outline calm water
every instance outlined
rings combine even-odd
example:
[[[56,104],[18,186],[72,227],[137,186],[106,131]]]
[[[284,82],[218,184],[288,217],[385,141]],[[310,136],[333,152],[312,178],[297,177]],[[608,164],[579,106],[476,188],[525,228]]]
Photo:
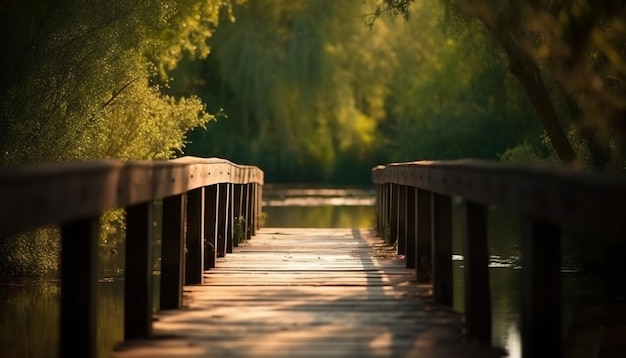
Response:
[[[372,188],[329,188],[285,187],[268,185],[265,190],[263,211],[267,214],[265,227],[349,227],[371,228],[374,221],[374,201]],[[59,302],[59,290],[56,282],[41,284],[0,285],[0,357],[56,357]],[[492,259],[490,272],[493,312],[493,331],[492,344],[507,349],[511,357],[520,357],[519,319],[520,295],[520,271],[518,265],[519,249],[519,225],[515,216],[491,209],[489,234]],[[564,338],[571,351],[566,352],[569,357],[590,357],[612,356],[599,354],[600,327],[608,328],[601,314],[608,315],[596,304],[604,300],[596,280],[583,277],[572,270],[564,270]],[[115,247],[117,254],[113,257],[101,255],[101,281],[98,286],[99,294],[98,319],[100,323],[98,335],[99,357],[108,357],[114,345],[121,341],[123,336],[123,272],[123,242]],[[463,299],[461,229],[463,218],[462,206],[456,202],[454,209],[454,307],[461,312]],[[155,238],[155,253],[159,248],[159,238]],[[158,276],[155,276],[155,289],[158,289]],[[619,340],[626,336],[626,331],[622,331]],[[616,316],[612,310],[608,316]]]

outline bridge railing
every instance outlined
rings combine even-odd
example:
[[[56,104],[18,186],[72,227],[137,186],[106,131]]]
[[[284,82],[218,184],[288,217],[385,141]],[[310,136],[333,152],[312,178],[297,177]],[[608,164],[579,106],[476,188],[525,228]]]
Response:
[[[61,291],[59,356],[77,355],[87,357],[96,357],[97,253],[101,214],[110,209],[125,208],[126,238],[124,319],[124,340],[145,337],[151,335],[153,310],[152,263],[153,212],[155,201],[162,200],[163,210],[160,301],[160,309],[181,308],[183,285],[201,283],[204,269],[214,266],[216,256],[226,255],[236,244],[235,225],[242,225],[247,239],[258,230],[264,174],[258,167],[239,165],[220,158],[184,157],[167,161],[124,161],[108,160],[0,169],[0,238],[6,240],[17,234],[48,225],[58,225],[61,233],[61,250],[60,271]],[[245,219],[236,223],[236,217]]]
[[[399,254],[405,254],[407,267],[416,268],[417,282],[428,282],[432,279],[434,302],[452,306],[452,198],[461,198],[465,207],[464,248],[464,309],[466,335],[490,345],[491,335],[491,309],[489,279],[489,250],[487,238],[488,206],[494,206],[518,213],[521,219],[522,293],[521,322],[522,352],[524,357],[540,356],[561,357],[561,233],[563,228],[609,240],[624,240],[626,232],[626,179],[595,175],[562,168],[526,165],[513,165],[475,160],[454,161],[422,161],[390,164],[373,168],[372,179],[377,188],[376,213],[377,232],[397,241]]]

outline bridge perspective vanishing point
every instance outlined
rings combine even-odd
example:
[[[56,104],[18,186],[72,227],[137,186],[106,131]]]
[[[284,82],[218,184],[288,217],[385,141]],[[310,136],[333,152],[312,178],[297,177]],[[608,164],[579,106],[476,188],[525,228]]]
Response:
[[[374,228],[334,229],[303,229],[261,228],[263,172],[257,167],[234,164],[224,159],[185,157],[168,161],[97,161],[0,170],[0,238],[5,240],[18,233],[45,225],[59,224],[61,235],[61,287],[59,356],[95,357],[97,352],[96,283],[99,216],[111,208],[126,208],[126,253],[124,319],[124,339],[112,353],[113,357],[408,357],[502,357],[506,352],[490,346],[491,318],[487,234],[487,207],[496,206],[519,213],[522,218],[522,353],[524,357],[562,357],[561,324],[560,234],[562,225],[581,232],[591,232],[605,240],[623,240],[626,227],[626,183],[623,179],[537,166],[521,166],[470,160],[456,161],[395,163],[374,168],[371,175],[376,188],[376,223]],[[465,204],[464,267],[464,315],[452,311],[452,233],[451,200],[458,196]],[[163,201],[160,307],[153,307],[152,259],[153,213],[155,200]],[[248,241],[238,246],[238,224]]]

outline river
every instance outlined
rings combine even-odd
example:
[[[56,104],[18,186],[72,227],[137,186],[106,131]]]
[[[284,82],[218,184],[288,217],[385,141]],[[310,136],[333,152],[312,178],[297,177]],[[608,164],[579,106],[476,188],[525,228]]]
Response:
[[[371,228],[375,219],[373,187],[332,188],[326,187],[265,185],[263,210],[266,215],[265,227],[314,227]],[[35,283],[1,284],[0,289],[0,357],[56,357],[59,317],[59,284],[53,279]],[[491,259],[490,270],[493,329],[492,344],[506,349],[511,357],[519,357],[521,349],[519,330],[520,293],[519,240],[519,226],[516,216],[490,208],[489,240]],[[568,357],[587,358],[602,356],[599,344],[602,327],[608,326],[600,320],[602,307],[596,303],[602,301],[604,296],[597,280],[580,275],[574,268],[563,267],[563,285],[565,289],[563,303],[563,334]],[[123,338],[123,242],[101,255],[98,312],[99,328],[98,335],[99,357],[108,357],[115,344]],[[453,226],[454,308],[462,312],[463,298],[461,228],[463,217],[462,205],[457,200],[454,205]],[[154,244],[157,252],[159,241],[158,236]],[[155,288],[158,288],[158,274],[156,277]],[[158,264],[154,271],[158,273]]]

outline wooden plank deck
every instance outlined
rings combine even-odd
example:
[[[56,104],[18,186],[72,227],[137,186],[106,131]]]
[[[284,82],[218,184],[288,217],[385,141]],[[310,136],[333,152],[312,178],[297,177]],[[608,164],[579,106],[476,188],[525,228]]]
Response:
[[[404,268],[404,262],[367,229],[300,229],[264,228],[250,241],[216,263],[218,267],[205,272],[205,284],[185,287],[185,309],[156,313],[153,338],[121,344],[112,355],[116,358],[145,357],[504,357],[503,351],[465,341],[462,334],[462,317],[449,309],[433,305],[429,295],[430,286],[415,284],[414,271]]]

